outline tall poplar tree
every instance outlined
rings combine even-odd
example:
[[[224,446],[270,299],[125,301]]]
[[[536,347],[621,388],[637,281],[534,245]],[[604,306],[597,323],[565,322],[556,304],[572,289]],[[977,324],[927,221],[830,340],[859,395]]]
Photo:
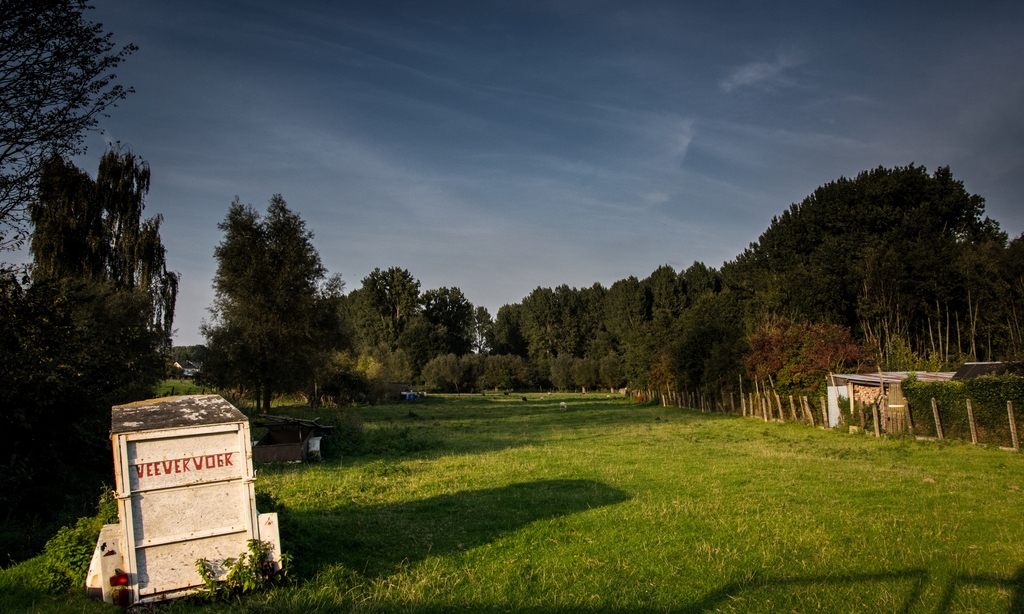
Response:
[[[257,409],[268,411],[273,394],[297,391],[312,379],[318,360],[341,341],[338,311],[343,283],[338,275],[327,280],[327,273],[312,242],[313,234],[298,215],[290,210],[281,195],[273,195],[265,217],[235,199],[224,221],[217,227],[226,234],[214,251],[218,266],[214,279],[215,299],[211,309],[214,322],[202,325],[209,347],[203,373],[215,384],[238,389],[256,400]]]
[[[442,287],[424,292],[421,299],[423,317],[434,326],[443,328],[442,334],[445,346],[444,354],[452,353],[459,357],[473,350],[475,331],[474,307],[458,287]]]
[[[384,270],[376,268],[362,280],[361,288],[352,294],[355,303],[356,325],[363,345],[368,348],[378,346],[382,346],[392,350],[396,349],[407,327],[420,312],[420,283],[408,270],[397,267],[392,267]]]

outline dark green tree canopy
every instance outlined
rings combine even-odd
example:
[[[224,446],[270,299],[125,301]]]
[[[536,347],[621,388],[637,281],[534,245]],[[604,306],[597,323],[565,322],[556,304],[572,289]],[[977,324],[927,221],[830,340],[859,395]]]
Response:
[[[145,199],[150,183],[150,169],[146,162],[126,149],[110,149],[101,159],[96,180],[63,158],[51,158],[44,163],[36,200],[28,208],[34,230],[29,247],[34,259],[33,276],[37,280],[81,276],[99,281],[110,281],[116,291],[140,292],[150,297],[150,317],[169,342],[179,282],[179,275],[166,269],[166,251],[160,235],[161,215],[144,220]]]
[[[474,307],[458,287],[443,287],[424,292],[421,298],[422,312],[424,318],[442,331],[446,352],[460,356],[469,352],[473,349],[475,334]]]
[[[633,339],[635,335],[640,334],[646,323],[650,320],[653,300],[649,287],[640,283],[636,277],[631,276],[612,284],[608,291],[605,308],[605,325],[608,330],[619,343]]]
[[[392,350],[397,348],[399,340],[411,319],[419,313],[420,303],[419,283],[408,270],[395,267],[386,270],[376,269],[363,279],[360,289],[352,294],[357,329],[363,344],[368,347],[383,345]]]
[[[266,411],[273,393],[296,391],[312,378],[317,359],[339,343],[338,311],[343,284],[338,276],[326,280],[326,271],[312,243],[312,234],[298,214],[292,212],[279,194],[271,198],[265,218],[235,198],[224,221],[217,226],[224,232],[224,239],[213,251],[219,265],[214,280],[215,300],[210,310],[214,320],[202,328],[208,342],[207,361],[203,368],[207,378],[223,386],[237,388],[256,397]]]
[[[962,182],[955,180],[947,166],[929,175],[924,167],[911,165],[891,169],[879,168],[824,185],[774,219],[761,238],[722,270],[732,287],[750,299],[751,311],[776,314],[793,320],[828,321],[847,326],[878,348],[879,360],[886,363],[887,346],[899,339],[920,353],[933,352],[948,359],[951,353],[946,342],[955,327],[968,330],[971,341],[988,333],[1004,315],[991,311],[992,321],[976,315],[980,300],[993,308],[997,302],[999,272],[978,269],[982,262],[996,262],[983,251],[1003,251],[1007,240],[997,223],[984,216],[984,198],[967,193]],[[975,358],[983,358],[976,342],[970,352]]]
[[[513,355],[524,357],[528,356],[528,344],[522,329],[522,305],[517,303],[502,306],[498,310],[493,329],[493,340],[492,353],[499,355]]]
[[[521,326],[529,345],[531,357],[582,356],[588,348],[589,342],[596,334],[601,317],[600,307],[604,297],[604,291],[591,288],[581,291],[563,284],[555,288],[537,288],[523,300]]]
[[[104,481],[110,480],[110,405],[150,398],[165,369],[160,350],[167,338],[150,324],[148,298],[144,293],[117,291],[111,282],[77,276],[37,279],[25,288],[10,274],[0,274],[0,400],[0,418],[4,425],[6,441],[0,461],[0,551],[15,560],[39,553],[37,549],[64,523],[91,512]]]

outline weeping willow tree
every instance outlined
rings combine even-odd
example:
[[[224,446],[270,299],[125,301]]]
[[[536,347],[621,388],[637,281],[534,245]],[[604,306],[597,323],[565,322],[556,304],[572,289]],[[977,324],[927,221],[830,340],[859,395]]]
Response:
[[[162,333],[169,343],[179,280],[178,274],[167,270],[165,249],[160,238],[161,215],[143,219],[146,195],[150,187],[150,170],[147,163],[126,149],[112,148],[101,159],[96,180],[61,157],[52,158],[44,164],[37,199],[30,207],[31,220],[34,227],[30,247],[34,260],[33,277],[37,280],[76,277],[111,283],[116,292],[148,294],[150,310],[148,315],[153,327]]]

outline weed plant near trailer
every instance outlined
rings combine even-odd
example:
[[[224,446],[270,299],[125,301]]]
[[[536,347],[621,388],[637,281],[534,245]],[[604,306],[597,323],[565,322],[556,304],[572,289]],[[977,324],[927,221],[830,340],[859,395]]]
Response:
[[[939,445],[906,438],[883,439],[635,402],[602,394],[528,395],[526,399],[498,396],[429,397],[415,402],[359,409],[364,438],[378,442],[357,452],[332,451],[319,465],[264,465],[258,470],[259,508],[280,513],[283,549],[293,554],[292,584],[211,606],[187,602],[172,603],[167,611],[380,612],[503,611],[576,612],[602,611],[845,612],[1013,612],[1024,608],[1024,527],[1019,520],[1024,463],[1019,455],[948,441]],[[0,595],[0,610],[28,611],[26,602]],[[37,602],[37,612],[68,609]]]

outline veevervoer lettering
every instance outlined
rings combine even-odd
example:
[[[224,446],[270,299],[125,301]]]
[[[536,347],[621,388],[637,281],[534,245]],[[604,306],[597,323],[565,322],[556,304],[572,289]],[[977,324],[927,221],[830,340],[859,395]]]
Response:
[[[138,478],[176,474],[230,466],[234,466],[232,459],[234,452],[210,455],[187,457],[181,459],[165,460],[134,465]]]

